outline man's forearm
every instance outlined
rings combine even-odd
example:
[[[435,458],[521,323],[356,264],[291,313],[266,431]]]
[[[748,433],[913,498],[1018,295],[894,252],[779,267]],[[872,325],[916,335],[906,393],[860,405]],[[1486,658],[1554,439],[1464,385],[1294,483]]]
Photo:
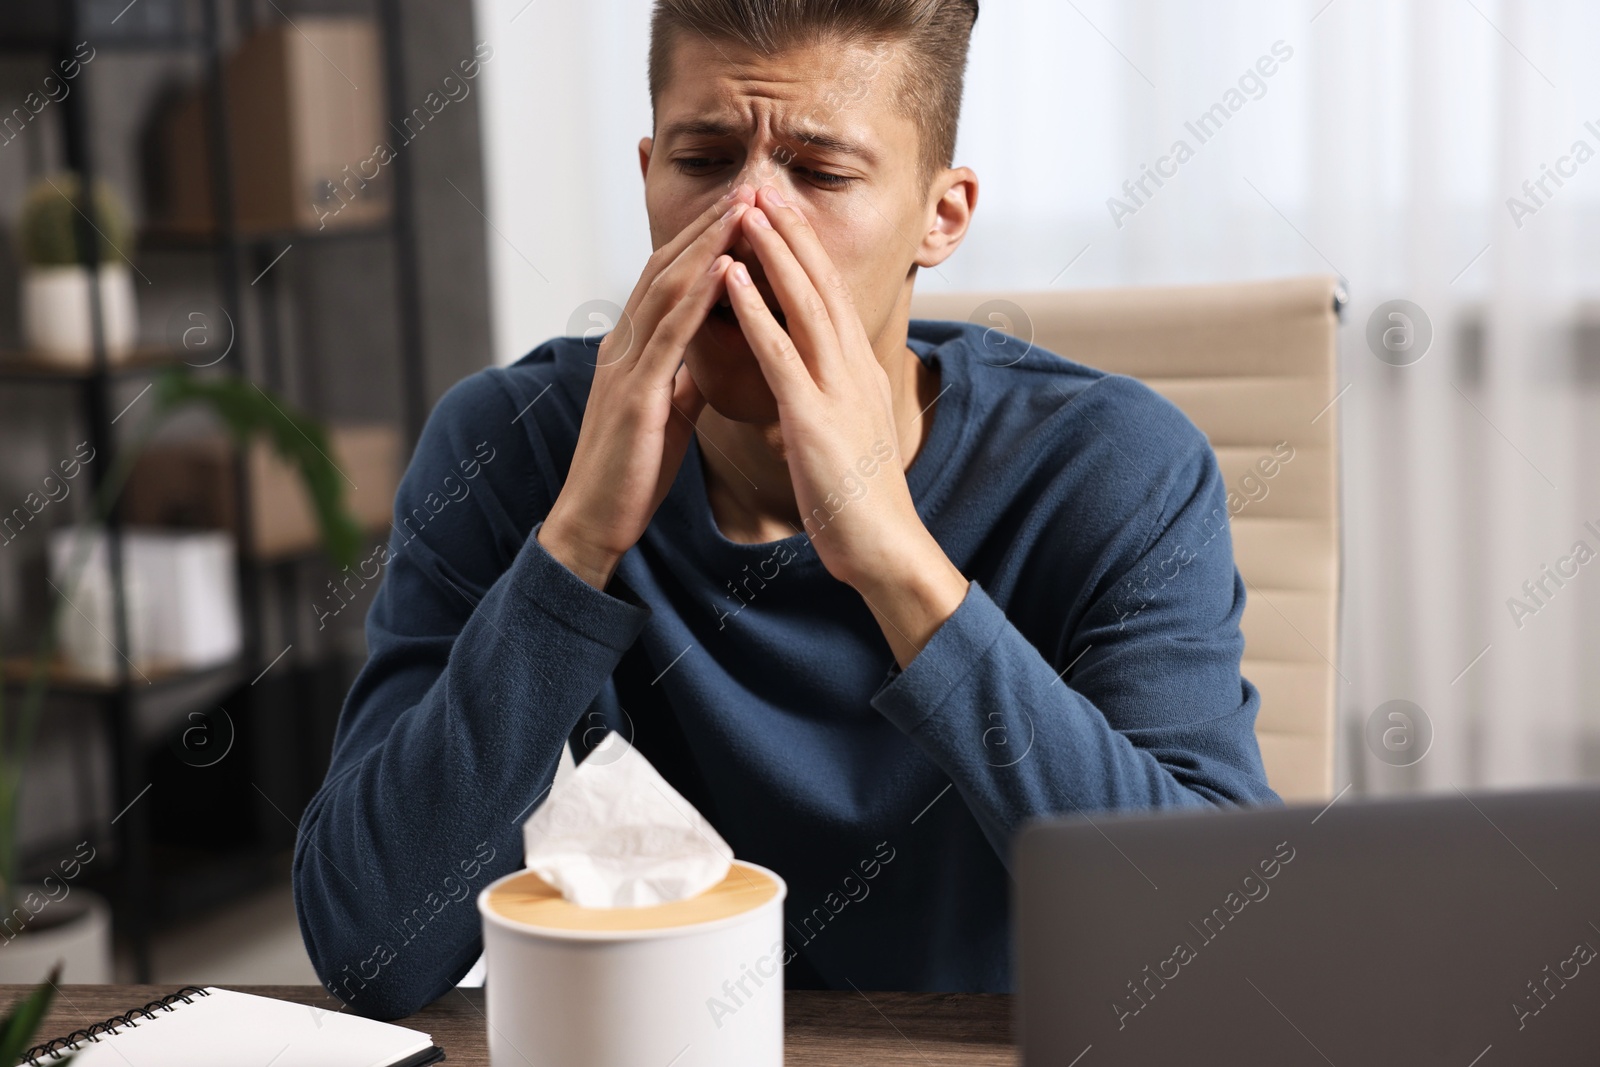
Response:
[[[547,552],[584,581],[598,590],[604,591],[621,559],[610,553],[590,549],[579,539],[572,535],[553,510],[537,532],[537,539]]]
[[[1191,652],[1145,668],[1139,653],[1098,647],[1078,663],[1083,691],[1065,682],[976,582],[967,598],[909,667],[891,678],[874,694],[871,704],[915,742],[949,776],[1003,862],[1009,864],[1011,836],[1030,817],[1064,812],[1218,806],[1275,800],[1261,772],[1252,727],[1260,699],[1252,687],[1237,688],[1237,652],[1220,644],[1210,656]],[[1099,705],[1085,693],[1100,692]]]
[[[510,568],[478,598],[460,590],[448,577],[428,575],[423,551],[400,556],[368,621],[374,656],[353,689],[328,778],[301,818],[295,865],[295,901],[308,953],[325,984],[359,1014],[382,1018],[402,1018],[449,988],[476,956],[479,921],[470,903],[450,902],[516,866],[521,850],[521,820],[553,778],[563,745],[644,623],[646,608],[594,592],[530,539]],[[445,612],[477,600],[458,634],[450,634]],[[389,620],[403,610],[408,633],[395,633]],[[435,618],[439,632],[419,633],[419,619]]]
[[[884,634],[900,668],[906,669],[936,632],[960,605],[966,594],[968,582],[930,535],[925,544],[912,551],[894,554],[895,565],[883,568],[869,580],[860,581],[856,586]]]

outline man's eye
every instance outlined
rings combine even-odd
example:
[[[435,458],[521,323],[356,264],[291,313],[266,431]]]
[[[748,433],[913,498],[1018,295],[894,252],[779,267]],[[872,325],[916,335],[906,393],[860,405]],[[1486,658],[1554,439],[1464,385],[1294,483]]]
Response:
[[[693,175],[702,175],[719,165],[721,161],[705,157],[695,157],[675,160],[675,164],[682,173]]]
[[[803,167],[796,167],[795,170],[813,181],[826,188],[842,188],[856,180],[856,178],[818,171]]]

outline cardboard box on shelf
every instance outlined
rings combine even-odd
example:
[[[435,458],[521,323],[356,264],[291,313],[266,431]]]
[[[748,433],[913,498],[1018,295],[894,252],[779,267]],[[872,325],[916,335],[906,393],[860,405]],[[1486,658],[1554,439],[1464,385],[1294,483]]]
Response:
[[[227,61],[225,81],[235,212],[240,232],[247,234],[369,225],[386,218],[392,203],[392,173],[373,158],[376,146],[386,141],[383,70],[377,27],[372,20],[358,17],[300,16],[294,25],[271,25],[251,35]],[[198,236],[215,231],[208,116],[209,94],[202,84],[181,97],[160,123],[164,207],[155,229]]]
[[[227,438],[210,436],[151,445],[138,460],[121,497],[124,521],[136,524],[238,530],[235,448]],[[241,548],[252,559],[271,560],[313,551],[320,545],[320,531],[298,471],[281,461],[266,444],[257,443],[248,450],[246,478],[250,489],[249,514],[251,529]],[[359,524],[381,536],[388,528],[402,467],[400,436],[395,428],[383,425],[330,427],[330,458],[345,478],[346,505]]]

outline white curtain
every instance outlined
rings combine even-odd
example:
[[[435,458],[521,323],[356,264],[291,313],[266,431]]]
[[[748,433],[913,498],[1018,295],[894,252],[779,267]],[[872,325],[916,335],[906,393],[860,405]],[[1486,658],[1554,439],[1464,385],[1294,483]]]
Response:
[[[1523,786],[1600,778],[1600,568],[1574,546],[1600,553],[1600,108],[1600,6],[1583,0],[1207,0],[987,0],[973,39],[958,156],[982,181],[974,230],[955,258],[918,284],[954,290],[1175,284],[1337,271],[1351,294],[1342,340],[1345,584],[1341,649],[1339,783],[1360,794]],[[624,300],[649,250],[635,145],[650,125],[645,76],[649,0],[478,0],[479,34],[497,49],[484,71],[496,348],[506,362],[558,332],[586,300]],[[1397,368],[1378,361],[1366,343],[1366,320],[1382,301],[1410,299],[1432,321],[1433,345],[1419,363]],[[1413,700],[1433,724],[1433,745],[1418,763],[1401,768],[1379,759],[1363,737],[1369,716],[1389,699]],[[1188,127],[1214,104],[1243,103],[1202,143]],[[1170,176],[1132,198],[1122,187],[1158,165]],[[1196,149],[1191,159],[1161,163],[1180,138]]]

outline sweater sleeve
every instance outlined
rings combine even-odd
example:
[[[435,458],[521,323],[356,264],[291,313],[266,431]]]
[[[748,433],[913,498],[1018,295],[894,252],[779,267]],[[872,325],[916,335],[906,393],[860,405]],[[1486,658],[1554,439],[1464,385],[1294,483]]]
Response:
[[[550,786],[569,735],[651,613],[619,577],[604,591],[591,587],[545,550],[536,537],[551,502],[549,450],[529,423],[537,407],[514,423],[518,406],[491,370],[458,383],[436,406],[399,489],[387,552],[374,553],[385,571],[366,623],[368,657],[343,706],[327,776],[301,819],[292,868],[295,907],[308,954],[324,985],[359,1014],[381,1019],[403,1018],[443,995],[470,969],[482,949],[476,893],[490,881],[522,865],[520,821]]]
[[[1172,473],[1160,519],[1142,547],[1114,552],[1117,580],[1096,583],[1052,663],[1024,636],[976,580],[970,580],[964,599],[904,671],[893,665],[871,702],[946,772],[1008,869],[1012,835],[1032,816],[1117,809],[1175,808],[1282,803],[1267,783],[1254,730],[1260,692],[1239,672],[1244,643],[1239,625],[1247,592],[1233,560],[1224,484],[1213,453],[1203,441]]]

